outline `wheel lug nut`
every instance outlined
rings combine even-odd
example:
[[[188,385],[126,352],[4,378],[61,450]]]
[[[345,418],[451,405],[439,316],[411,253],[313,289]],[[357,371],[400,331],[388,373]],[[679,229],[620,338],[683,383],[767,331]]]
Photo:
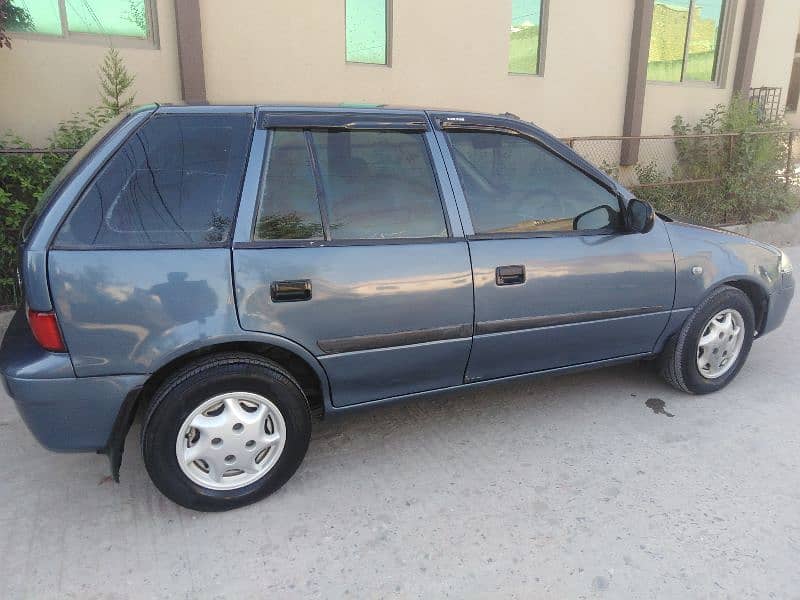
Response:
[[[227,455],[225,458],[225,463],[228,464],[232,464],[237,461],[235,455]]]
[[[218,447],[222,445],[222,439],[218,437],[216,437],[212,439],[211,443],[213,447]]]

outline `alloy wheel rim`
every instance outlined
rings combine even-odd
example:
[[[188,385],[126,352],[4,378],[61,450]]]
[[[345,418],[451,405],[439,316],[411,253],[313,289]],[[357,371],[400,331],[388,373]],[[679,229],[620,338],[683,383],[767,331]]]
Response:
[[[743,346],[745,330],[744,322],[740,313],[734,309],[725,309],[713,316],[706,324],[698,341],[696,357],[697,367],[701,375],[707,379],[716,379],[723,376],[735,365]]]
[[[275,465],[281,456],[286,440],[286,426],[284,418],[274,403],[265,397],[255,393],[238,391],[214,396],[201,403],[184,421],[179,429],[176,444],[176,457],[181,470],[193,482],[203,487],[216,490],[231,490],[244,487],[264,477]]]

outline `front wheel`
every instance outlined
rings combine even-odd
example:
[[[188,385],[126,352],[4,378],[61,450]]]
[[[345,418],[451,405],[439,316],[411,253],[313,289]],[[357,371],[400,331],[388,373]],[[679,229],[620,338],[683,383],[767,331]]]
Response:
[[[754,336],[755,320],[753,307],[749,299],[741,290],[728,286],[721,286],[700,303],[688,318],[679,332],[670,339],[660,358],[660,371],[665,380],[679,390],[695,394],[711,393],[724,387],[734,379],[748,356]]]
[[[154,483],[163,494],[184,507],[205,511],[227,510],[257,501],[281,487],[300,465],[309,445],[311,424],[308,403],[301,389],[289,373],[270,361],[254,355],[231,353],[203,359],[186,367],[165,381],[156,393],[145,417],[142,433],[142,450],[146,467]]]

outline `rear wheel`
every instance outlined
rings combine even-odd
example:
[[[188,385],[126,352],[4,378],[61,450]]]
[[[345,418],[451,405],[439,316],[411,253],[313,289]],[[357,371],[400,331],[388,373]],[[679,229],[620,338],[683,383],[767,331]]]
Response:
[[[281,487],[298,468],[308,447],[311,427],[308,403],[301,389],[288,372],[270,361],[254,355],[232,353],[203,359],[186,367],[165,381],[156,393],[146,415],[142,432],[142,450],[147,470],[158,489],[176,503],[195,510],[216,511],[231,509],[257,501]]]
[[[680,331],[669,341],[660,358],[660,370],[666,381],[678,389],[689,393],[704,394],[716,391],[724,387],[735,377],[747,358],[753,341],[755,319],[753,307],[749,299],[741,290],[728,286],[721,286],[706,298],[687,319]]]

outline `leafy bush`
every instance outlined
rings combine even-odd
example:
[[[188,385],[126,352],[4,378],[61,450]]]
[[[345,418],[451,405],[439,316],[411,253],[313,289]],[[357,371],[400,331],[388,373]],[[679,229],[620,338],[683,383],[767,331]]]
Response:
[[[17,249],[22,227],[28,215],[53,178],[70,158],[70,154],[45,152],[41,154],[0,154],[0,229],[3,233],[0,237],[0,305],[16,303],[16,273]],[[97,130],[101,124],[90,111],[86,116],[75,115],[70,120],[60,123],[50,138],[47,148],[77,148],[84,144]],[[0,148],[15,148],[30,149],[31,145],[13,134],[6,134],[0,140]]]
[[[635,169],[640,184],[647,186],[637,189],[638,195],[654,204],[658,210],[690,221],[707,224],[725,224],[775,219],[798,206],[797,196],[779,175],[787,166],[789,134],[782,133],[785,123],[765,123],[761,121],[758,106],[744,99],[736,99],[727,107],[720,105],[713,108],[693,126],[680,116],[676,117],[672,129],[675,136],[698,135],[711,137],[688,137],[675,140],[676,160],[671,173],[663,172],[656,163],[637,165]],[[678,184],[669,182],[698,179],[716,180],[712,182]]]
[[[107,53],[99,72],[101,104],[58,124],[50,136],[44,152],[35,154],[0,154],[0,306],[17,302],[16,278],[17,249],[23,224],[38,200],[59,171],[69,159],[70,154],[46,152],[51,149],[79,149],[111,118],[129,109],[132,105],[134,95],[131,90],[135,77],[129,74],[116,50],[112,48]],[[8,132],[0,137],[0,148],[32,149],[31,145],[15,134]]]

